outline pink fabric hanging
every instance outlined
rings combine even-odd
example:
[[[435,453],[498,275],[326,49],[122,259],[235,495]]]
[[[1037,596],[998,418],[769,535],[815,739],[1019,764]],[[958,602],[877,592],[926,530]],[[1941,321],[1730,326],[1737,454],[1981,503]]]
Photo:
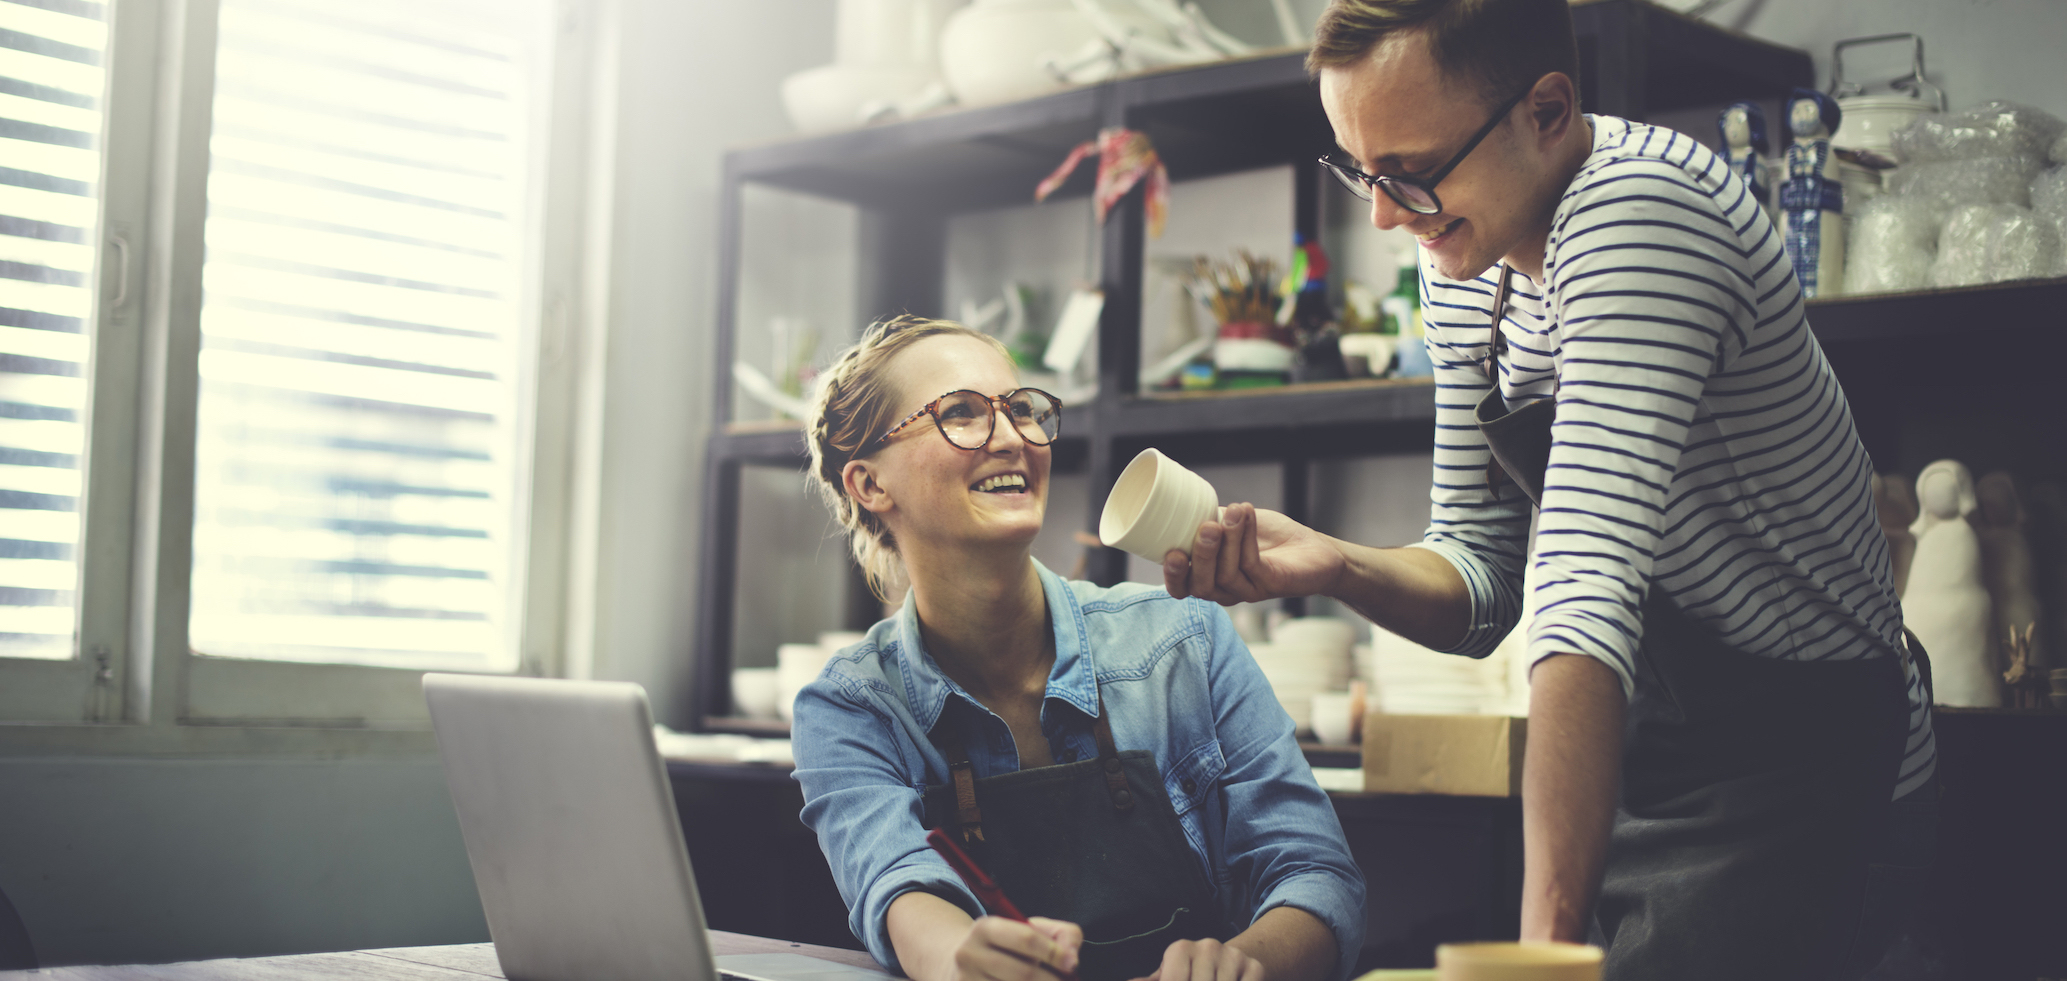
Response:
[[[1083,143],[1074,148],[1059,167],[1036,187],[1036,201],[1043,201],[1066,181],[1087,155],[1096,150],[1099,159],[1093,211],[1101,225],[1112,206],[1146,177],[1145,202],[1148,230],[1150,237],[1160,237],[1168,210],[1169,182],[1167,171],[1146,135],[1137,131],[1116,127],[1101,130],[1096,140]]]

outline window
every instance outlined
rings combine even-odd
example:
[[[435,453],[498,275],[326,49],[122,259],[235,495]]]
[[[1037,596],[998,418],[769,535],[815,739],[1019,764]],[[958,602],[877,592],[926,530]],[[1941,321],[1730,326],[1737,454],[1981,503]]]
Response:
[[[517,661],[508,628],[515,501],[522,481],[518,436],[527,193],[528,5],[519,3],[222,0],[218,31],[199,374],[191,645],[202,654],[423,668],[508,669]]]
[[[579,476],[571,476],[588,382],[571,363],[594,309],[582,303],[587,169],[609,160],[585,151],[596,43],[584,5],[544,0],[284,0],[0,0],[0,722],[147,722],[154,726],[421,727],[420,670],[558,671]]]
[[[44,0],[36,5],[0,1],[0,657],[67,660],[75,654],[83,462],[97,222],[105,26],[101,4],[71,0]]]

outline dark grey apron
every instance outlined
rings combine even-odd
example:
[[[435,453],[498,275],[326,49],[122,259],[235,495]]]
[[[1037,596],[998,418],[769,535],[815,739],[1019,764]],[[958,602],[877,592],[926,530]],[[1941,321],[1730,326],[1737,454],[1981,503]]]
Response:
[[[925,790],[925,826],[948,829],[1023,913],[1073,922],[1085,932],[1078,971],[1084,981],[1126,981],[1155,973],[1170,942],[1211,937],[1223,940],[1214,894],[1174,812],[1150,750],[1117,751],[1101,697],[1094,728],[1099,754],[1097,759],[1039,767],[974,780],[965,750],[947,718],[935,727],[933,739],[949,760],[951,781]]]
[[[1886,936],[1865,936],[1861,924],[1869,850],[1882,836],[1908,733],[1909,714],[1902,660],[1895,657],[1829,662],[1781,660],[1736,651],[1677,608],[1660,590],[1645,597],[1634,694],[1628,705],[1621,794],[1596,913],[1597,939],[1608,944],[1604,981],[1770,981],[1857,978],[1877,956]],[[1497,363],[1506,345],[1500,330],[1512,271],[1503,265],[1486,365],[1493,388],[1476,408],[1477,421],[1491,452],[1487,481],[1498,494],[1503,476],[1540,507],[1551,449],[1556,400],[1546,399],[1509,411],[1500,392]]]

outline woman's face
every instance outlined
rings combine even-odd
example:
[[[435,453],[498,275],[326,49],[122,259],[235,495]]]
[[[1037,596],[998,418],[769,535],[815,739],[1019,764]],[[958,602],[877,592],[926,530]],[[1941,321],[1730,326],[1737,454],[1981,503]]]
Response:
[[[988,445],[978,450],[960,449],[944,438],[931,416],[922,415],[896,434],[872,458],[877,481],[887,491],[893,507],[883,515],[903,549],[963,545],[1028,545],[1039,532],[1043,519],[1051,459],[1050,447],[1029,444],[1005,418],[996,419]],[[924,338],[897,356],[888,367],[899,395],[897,420],[953,390],[967,390],[998,397],[1019,387],[1015,370],[993,347],[973,338],[949,335]]]

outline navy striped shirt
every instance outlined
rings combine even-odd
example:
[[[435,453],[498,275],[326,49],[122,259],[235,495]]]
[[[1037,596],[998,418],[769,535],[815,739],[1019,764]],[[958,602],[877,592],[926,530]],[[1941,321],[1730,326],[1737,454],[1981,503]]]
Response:
[[[1492,650],[1519,619],[1524,562],[1534,562],[1536,612],[1527,640],[1528,661],[1564,652],[1593,656],[1613,669],[1630,695],[1647,583],[1735,649],[1772,658],[1819,660],[1897,656],[1903,626],[1886,545],[1871,502],[1871,462],[1858,439],[1844,394],[1810,329],[1801,291],[1773,224],[1725,162],[1686,134],[1611,117],[1591,116],[1594,148],[1554,211],[1541,287],[1517,273],[1502,329],[1508,345],[1500,363],[1500,392],[1510,407],[1555,397],[1554,443],[1531,557],[1529,503],[1511,489],[1497,497],[1486,486],[1487,450],[1472,415],[1489,384],[1482,370],[1498,267],[1470,282],[1445,281],[1423,257],[1421,276],[1428,345],[1436,367],[1437,405],[1432,518],[1422,544],[1455,564],[1473,599],[1471,629],[1451,652],[1481,657]],[[1911,667],[1911,736],[1896,797],[1921,785],[1934,768],[1935,746],[1921,680]]]

